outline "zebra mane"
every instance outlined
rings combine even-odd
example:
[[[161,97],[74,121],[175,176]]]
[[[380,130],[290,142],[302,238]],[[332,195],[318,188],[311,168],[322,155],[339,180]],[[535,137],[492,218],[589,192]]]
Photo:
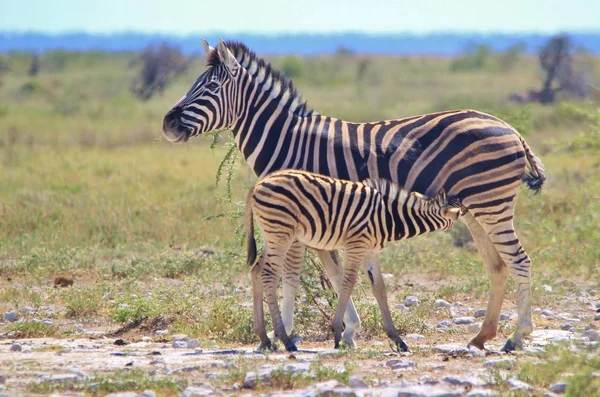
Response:
[[[362,183],[380,192],[385,199],[390,200],[398,199],[399,203],[407,200],[409,196],[413,196],[417,199],[417,203],[420,203],[422,209],[426,206],[432,206],[437,209],[441,210],[444,214],[448,213],[454,219],[463,214],[467,211],[456,197],[448,197],[444,190],[440,191],[437,195],[430,197],[417,192],[408,190],[401,186],[389,180],[380,178],[369,178],[362,181]]]
[[[233,41],[226,41],[225,45],[235,57],[238,62],[253,78],[261,87],[263,91],[268,91],[273,99],[278,99],[281,105],[289,103],[289,110],[293,113],[300,116],[309,116],[317,114],[314,110],[308,108],[306,101],[303,102],[301,96],[294,86],[291,80],[286,77],[283,73],[275,69],[266,61],[258,56],[241,42]],[[221,64],[216,48],[207,55],[207,66],[216,66]]]

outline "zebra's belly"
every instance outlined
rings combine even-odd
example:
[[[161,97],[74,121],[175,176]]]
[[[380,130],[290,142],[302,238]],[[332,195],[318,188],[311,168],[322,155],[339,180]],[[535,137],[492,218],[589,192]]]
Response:
[[[350,242],[346,240],[344,235],[340,236],[339,234],[326,234],[322,237],[321,235],[316,235],[299,232],[296,235],[297,240],[308,247],[313,249],[330,251],[340,249],[344,249]],[[373,242],[365,244],[365,252],[379,252],[382,248],[381,244],[374,241]]]

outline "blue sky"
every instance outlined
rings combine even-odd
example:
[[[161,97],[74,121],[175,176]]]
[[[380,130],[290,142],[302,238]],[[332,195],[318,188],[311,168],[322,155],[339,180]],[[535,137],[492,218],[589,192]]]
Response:
[[[600,31],[600,0],[420,0],[409,1],[393,0],[211,0],[107,0],[101,1],[67,0],[0,0],[0,31],[82,32],[103,33],[130,31],[177,34],[184,35],[194,33],[217,32],[291,33],[298,32],[331,32],[352,31],[378,33],[406,32],[421,33],[436,31],[476,32],[535,32],[552,33],[562,31]]]

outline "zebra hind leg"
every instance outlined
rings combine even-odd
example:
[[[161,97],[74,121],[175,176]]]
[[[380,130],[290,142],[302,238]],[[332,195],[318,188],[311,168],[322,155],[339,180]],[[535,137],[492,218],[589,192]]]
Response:
[[[338,304],[332,325],[332,329],[334,334],[334,348],[340,348],[339,344],[341,340],[343,325],[343,318],[350,300],[353,289],[357,279],[358,269],[364,260],[365,250],[357,247],[346,246],[342,283],[340,287],[339,294]]]
[[[294,309],[296,294],[300,281],[302,266],[304,260],[305,246],[296,240],[291,246],[286,256],[283,269],[283,281],[282,290],[283,294],[282,301],[282,317],[285,329],[289,336],[293,329]]]
[[[477,221],[471,213],[466,213],[461,219],[464,221],[473,238],[478,251],[483,259],[490,282],[490,291],[486,314],[481,328],[477,335],[468,342],[468,346],[474,346],[481,350],[485,350],[485,343],[495,337],[497,333],[499,317],[505,294],[505,289],[509,272],[507,267],[489,237],[488,234]]]
[[[344,268],[341,262],[337,251],[329,251],[317,250],[316,252],[323,264],[326,272],[338,296],[340,295]],[[357,347],[356,343],[354,339],[356,332],[360,327],[360,319],[352,299],[350,296],[344,316],[344,323],[345,327],[343,332],[342,337],[347,346],[352,347]]]
[[[374,253],[370,253],[365,256],[363,263],[363,267],[369,278],[371,285],[373,294],[379,306],[382,317],[385,332],[390,339],[395,343],[398,350],[404,352],[410,351],[407,344],[402,340],[393,322],[388,303],[385,283],[381,274],[378,256]]]
[[[511,351],[522,348],[523,338],[528,336],[533,330],[532,312],[531,307],[532,303],[531,292],[531,262],[529,257],[523,248],[514,230],[513,217],[504,215],[504,217],[501,215],[493,217],[481,217],[477,219],[488,233],[490,239],[496,248],[499,255],[508,267],[516,285],[518,297],[518,315],[517,326],[514,332],[506,342],[502,349],[504,351]]]

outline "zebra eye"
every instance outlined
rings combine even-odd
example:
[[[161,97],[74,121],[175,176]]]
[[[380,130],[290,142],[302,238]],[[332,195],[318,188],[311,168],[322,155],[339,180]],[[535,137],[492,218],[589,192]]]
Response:
[[[217,90],[219,88],[219,84],[217,82],[213,81],[209,81],[205,86],[208,90],[213,91]]]

